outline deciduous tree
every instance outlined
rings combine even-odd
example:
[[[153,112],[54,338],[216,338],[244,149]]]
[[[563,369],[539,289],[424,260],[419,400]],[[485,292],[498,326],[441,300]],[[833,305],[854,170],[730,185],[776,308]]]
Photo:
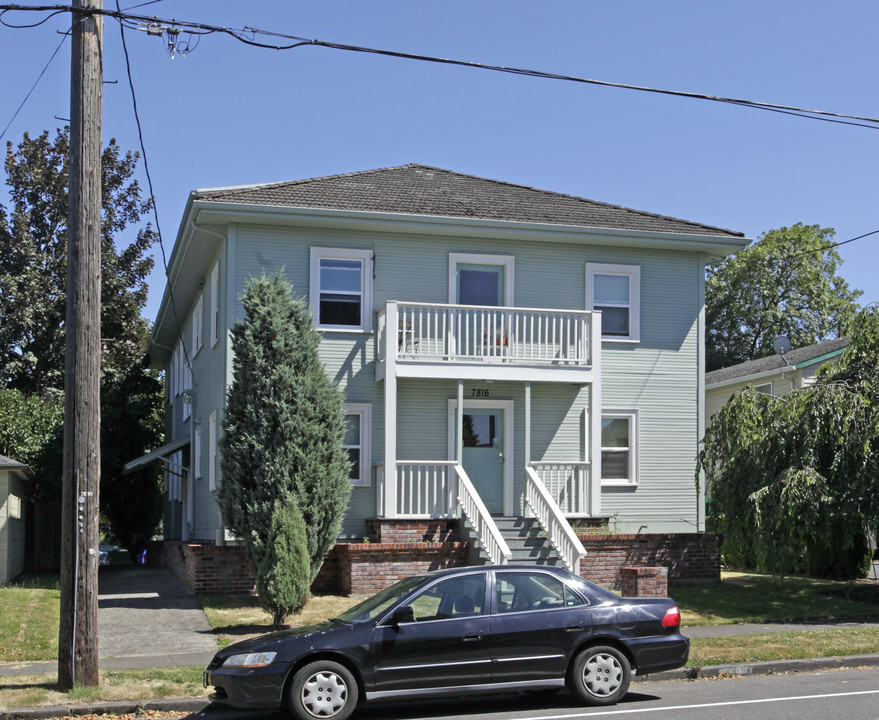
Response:
[[[844,335],[858,310],[857,299],[862,292],[850,289],[836,271],[843,260],[832,246],[834,230],[816,225],[799,224],[769,231],[748,247],[722,261],[707,268],[706,289],[706,367],[710,371],[772,354],[774,339],[786,334],[794,347],[801,347]]]

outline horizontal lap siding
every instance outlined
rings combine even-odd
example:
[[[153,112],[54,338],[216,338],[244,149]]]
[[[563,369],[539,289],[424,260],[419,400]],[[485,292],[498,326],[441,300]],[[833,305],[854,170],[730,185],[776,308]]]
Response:
[[[645,253],[641,265],[641,342],[635,347],[606,342],[603,354],[603,404],[604,408],[639,409],[640,482],[637,488],[604,487],[602,494],[602,514],[613,516],[620,531],[681,532],[696,529],[697,509],[694,476],[698,439],[698,328],[696,320],[699,311],[697,278],[702,271],[699,259],[694,255]]]
[[[515,303],[519,306],[579,309],[585,308],[585,262],[636,264],[641,267],[641,342],[636,346],[606,343],[603,355],[603,405],[607,408],[637,408],[640,412],[640,487],[602,490],[603,514],[616,515],[620,527],[632,529],[647,524],[652,531],[686,530],[697,520],[693,473],[697,442],[697,353],[698,279],[702,269],[698,255],[569,245],[361,233],[325,232],[292,228],[263,229],[238,227],[234,286],[240,296],[248,277],[283,267],[298,296],[309,298],[309,248],[315,246],[374,250],[373,312],[389,300],[448,303],[448,259],[451,252],[515,255]],[[583,460],[588,388],[562,384],[534,384],[532,391],[532,460]],[[458,394],[455,381],[401,380],[398,389],[398,456],[402,459],[447,459],[447,400]],[[372,403],[372,463],[383,460],[383,383],[374,383],[374,334],[328,333],[321,344],[321,356],[330,374],[346,392],[346,401]],[[488,387],[492,398],[515,401],[515,491],[518,499],[524,489],[524,391],[522,383],[466,383],[465,390]],[[365,534],[365,520],[376,515],[374,474],[370,488],[354,488],[344,531],[346,538]],[[240,301],[235,304],[237,318],[242,316]],[[519,498],[514,510],[522,510]]]

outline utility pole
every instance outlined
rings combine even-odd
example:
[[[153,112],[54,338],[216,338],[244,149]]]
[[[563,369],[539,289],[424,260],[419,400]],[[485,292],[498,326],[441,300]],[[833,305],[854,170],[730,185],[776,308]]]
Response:
[[[75,685],[98,685],[98,648],[97,627],[98,531],[100,460],[100,307],[101,239],[102,53],[103,17],[88,10],[102,8],[102,0],[72,0],[71,117],[69,169],[68,256],[66,323],[64,444],[62,482],[61,593],[58,678],[59,688],[67,691]]]

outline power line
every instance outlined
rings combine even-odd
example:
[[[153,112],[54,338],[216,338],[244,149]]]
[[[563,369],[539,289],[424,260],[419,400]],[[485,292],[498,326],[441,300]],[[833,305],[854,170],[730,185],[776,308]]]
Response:
[[[879,234],[879,229],[877,229],[847,240],[830,244],[810,250],[804,251],[787,256],[788,260],[805,255],[819,252],[823,252],[830,249],[842,246],[861,239],[874,235]]]
[[[324,41],[249,27],[237,29],[190,21],[166,20],[125,12],[118,10],[92,9],[86,12],[110,16],[131,29],[143,29],[152,34],[169,36],[169,46],[173,49],[173,39],[182,31],[194,35],[218,33],[227,35],[245,44],[266,49],[289,50],[307,46],[316,46],[331,49],[471,68],[544,79],[548,79],[728,104],[751,109],[787,114],[803,118],[879,130],[879,119],[861,116],[737,98],[614,82],[536,70],[475,62]],[[0,5],[0,23],[12,27],[35,27],[10,25],[2,18],[5,13],[11,11],[51,12],[55,14],[71,10],[70,6],[60,5],[32,6]],[[257,36],[287,41],[283,44],[258,41]],[[184,55],[191,48],[177,50]]]
[[[21,103],[0,135],[0,141],[4,136],[28,100],[63,45],[68,35],[65,33],[60,42]]]

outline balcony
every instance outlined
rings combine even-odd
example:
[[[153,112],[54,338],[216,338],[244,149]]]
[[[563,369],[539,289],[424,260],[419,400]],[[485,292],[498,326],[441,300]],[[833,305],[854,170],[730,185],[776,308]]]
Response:
[[[382,380],[392,367],[396,377],[443,377],[474,380],[495,379],[573,382],[592,382],[595,352],[600,346],[600,314],[589,311],[419,303],[389,301],[377,314],[377,357],[376,380]]]

